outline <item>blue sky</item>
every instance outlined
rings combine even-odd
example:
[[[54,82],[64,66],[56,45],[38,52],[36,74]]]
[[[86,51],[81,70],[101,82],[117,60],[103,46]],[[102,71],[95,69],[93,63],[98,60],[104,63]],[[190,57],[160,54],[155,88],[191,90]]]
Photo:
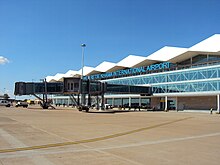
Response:
[[[104,61],[117,62],[131,54],[146,56],[166,45],[170,46],[189,47],[210,36],[216,33],[220,33],[220,23],[219,19],[220,13],[220,0],[113,0],[0,0],[0,63],[2,59],[1,56],[8,59],[10,61],[0,65],[0,95],[6,90],[13,98],[14,84],[17,81],[37,81],[49,75],[54,75],[57,73],[64,73],[71,69],[78,70],[81,68],[81,43],[86,43],[85,60],[85,65],[94,67]]]

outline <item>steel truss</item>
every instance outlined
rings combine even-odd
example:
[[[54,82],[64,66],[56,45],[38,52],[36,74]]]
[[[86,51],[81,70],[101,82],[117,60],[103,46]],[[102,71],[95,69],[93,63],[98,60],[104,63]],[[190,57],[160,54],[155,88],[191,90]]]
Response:
[[[215,91],[219,91],[220,79],[220,67],[219,65],[217,66],[199,68],[195,68],[184,70],[173,71],[161,73],[151,74],[138,76],[128,77],[116,79],[107,80],[107,82],[112,84],[141,85],[147,85],[151,86],[153,90],[152,92],[155,93],[165,93],[186,92],[194,92]]]

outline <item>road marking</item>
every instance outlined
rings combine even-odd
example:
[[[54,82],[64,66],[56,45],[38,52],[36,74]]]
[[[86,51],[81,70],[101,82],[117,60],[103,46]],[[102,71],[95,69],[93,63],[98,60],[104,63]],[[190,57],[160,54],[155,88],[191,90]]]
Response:
[[[176,142],[181,141],[185,141],[190,140],[203,138],[216,136],[220,136],[220,132],[216,132],[218,133],[206,134],[201,135],[193,136],[178,138],[167,139],[154,141],[143,142],[132,144],[122,145],[109,147],[105,147],[99,148],[101,150],[116,149],[122,148],[135,147],[146,145],[152,145],[165,143]]]
[[[0,137],[1,137],[5,140],[13,147],[21,147],[26,148],[27,146],[16,138],[10,134],[6,131],[2,129],[0,129]],[[35,155],[37,156],[31,157],[33,156],[28,156],[29,160],[30,158],[32,162],[36,165],[43,165],[41,164],[53,165],[53,163],[51,162],[43,156]]]
[[[114,134],[101,137],[89,139],[76,141],[70,142],[57,143],[51,144],[42,145],[26,147],[20,147],[9,149],[2,149],[1,148],[0,153],[5,153],[21,151],[35,150],[39,149],[43,149],[55,147],[59,147],[71,145],[81,144],[95,142],[110,139],[127,135],[140,132],[163,126],[178,122],[190,119],[193,117],[188,117],[186,118],[178,119],[176,120],[163,123],[147,127],[141,128],[135,130],[119,133]]]
[[[22,142],[16,139],[18,138],[16,138],[4,130],[2,129],[0,129],[0,136],[4,139],[13,147],[25,147],[27,146],[22,143],[20,143]]]
[[[94,149],[91,151],[95,151],[102,154],[106,154],[110,156],[114,157],[123,161],[129,162],[130,164],[139,165],[143,165],[139,163],[123,157],[118,155],[114,154],[101,150],[95,149],[85,144],[79,144],[82,146],[88,149],[88,150],[90,149]],[[33,127],[31,128],[37,129],[41,131],[51,135],[54,136],[58,137],[65,140],[69,140],[70,142],[70,139],[65,138],[53,133],[47,131],[42,129],[40,129],[36,127],[31,126]]]
[[[162,140],[150,141],[143,142],[130,144],[121,145],[105,147],[92,148],[90,147],[86,149],[80,149],[68,148],[64,150],[58,151],[44,151],[38,152],[38,153],[33,151],[28,153],[28,155],[43,155],[54,154],[71,153],[83,152],[96,151],[101,151],[106,150],[117,149],[133,147],[137,147],[147,145],[153,145],[167,143],[174,142],[191,140],[204,138],[216,136],[220,136],[220,132],[215,132],[217,133],[205,134],[201,135],[184,137],[167,139]],[[0,155],[0,158],[9,158],[22,157],[27,155],[27,153],[23,152],[19,152],[21,153],[10,153],[12,154],[6,153]]]

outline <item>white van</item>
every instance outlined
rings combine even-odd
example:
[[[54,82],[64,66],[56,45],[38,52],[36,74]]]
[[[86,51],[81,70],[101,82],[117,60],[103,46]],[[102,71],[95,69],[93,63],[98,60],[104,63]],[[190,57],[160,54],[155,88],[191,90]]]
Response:
[[[8,107],[12,106],[12,103],[7,100],[0,100],[0,106],[3,106]]]

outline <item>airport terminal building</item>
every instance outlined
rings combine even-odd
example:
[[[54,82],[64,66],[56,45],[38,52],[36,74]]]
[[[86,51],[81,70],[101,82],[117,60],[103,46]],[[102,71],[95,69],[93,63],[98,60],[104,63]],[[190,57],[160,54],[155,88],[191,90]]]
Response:
[[[166,46],[147,56],[130,55],[123,59],[117,63],[113,63],[104,61],[96,67],[89,67],[85,66],[83,69],[84,79],[96,80],[110,84],[117,84],[139,86],[146,86],[151,88],[151,95],[129,94],[105,94],[105,102],[115,106],[119,106],[136,104],[140,105],[147,105],[155,109],[168,110],[170,109],[175,110],[207,110],[212,108],[220,111],[220,50],[220,34],[216,34],[200,42],[189,48],[172,47]],[[77,71],[71,70],[64,74],[59,73],[54,76],[49,76],[46,78],[48,82],[58,81],[62,81],[63,77],[81,77],[81,70]],[[70,100],[65,96],[53,96],[54,103],[69,104]],[[72,84],[72,88],[74,88],[74,84]]]

